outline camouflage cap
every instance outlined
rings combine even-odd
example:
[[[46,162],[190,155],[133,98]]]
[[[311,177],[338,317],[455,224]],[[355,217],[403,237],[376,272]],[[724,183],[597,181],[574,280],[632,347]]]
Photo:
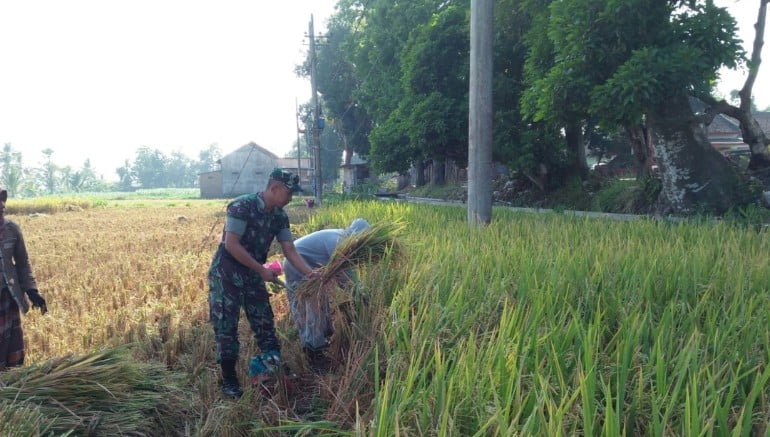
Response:
[[[292,173],[279,167],[274,168],[270,174],[270,179],[282,182],[293,192],[297,192],[302,191],[299,182],[299,176]]]

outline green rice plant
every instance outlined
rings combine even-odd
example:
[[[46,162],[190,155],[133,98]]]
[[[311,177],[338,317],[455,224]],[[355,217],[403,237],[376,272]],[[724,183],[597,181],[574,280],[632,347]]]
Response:
[[[484,229],[468,229],[462,208],[382,204],[363,203],[341,204],[310,219],[345,224],[351,217],[398,217],[408,224],[401,239],[410,254],[400,283],[370,285],[393,295],[385,336],[386,373],[378,372],[371,433],[381,435],[400,433],[448,435],[559,435],[615,435],[711,433],[722,436],[737,430],[764,430],[760,417],[768,413],[766,404],[750,400],[767,398],[770,388],[756,371],[768,362],[763,343],[768,319],[765,256],[769,244],[759,233],[720,224],[639,222],[625,223],[555,215],[524,215],[497,209],[494,223]],[[514,307],[521,322],[515,332],[501,329],[512,313]]]
[[[638,221],[631,223],[554,214],[524,214],[496,208],[493,222],[485,228],[468,228],[464,208],[373,202],[346,202],[302,211],[308,222],[294,230],[298,235],[326,227],[343,227],[358,216],[374,223],[404,223],[398,239],[408,257],[388,251],[381,262],[357,270],[358,280],[340,304],[330,353],[338,367],[322,377],[303,373],[302,358],[283,294],[271,297],[286,363],[302,375],[299,393],[265,401],[250,394],[235,404],[218,400],[211,328],[206,324],[206,270],[218,236],[221,203],[195,203],[192,208],[110,208],[46,218],[20,217],[42,291],[51,297],[48,316],[31,313],[23,320],[31,359],[91,350],[102,345],[139,342],[136,355],[185,372],[193,408],[187,423],[193,435],[225,435],[350,432],[359,435],[766,435],[770,400],[770,300],[767,268],[768,232],[724,223]],[[50,429],[46,404],[30,409],[29,422]],[[8,423],[19,423],[11,402],[6,398]],[[257,350],[244,340],[243,357]],[[217,219],[215,239],[205,239]],[[170,418],[186,417],[181,406]]]

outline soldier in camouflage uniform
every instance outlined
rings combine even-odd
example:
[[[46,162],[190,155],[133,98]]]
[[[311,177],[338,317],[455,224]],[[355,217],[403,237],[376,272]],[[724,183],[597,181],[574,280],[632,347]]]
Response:
[[[246,316],[262,354],[252,359],[250,371],[255,383],[262,382],[276,367],[280,361],[280,345],[275,333],[273,315],[266,288],[265,281],[278,282],[278,276],[274,271],[263,267],[272,241],[276,237],[285,256],[305,275],[314,274],[311,268],[297,252],[294,245],[287,215],[282,208],[292,199],[292,193],[299,190],[298,178],[287,171],[276,167],[271,173],[266,189],[262,192],[240,196],[229,203],[222,240],[215,254],[208,273],[210,320],[214,329],[217,348],[217,357],[222,369],[222,393],[229,397],[241,397],[242,391],[234,369],[239,355],[238,325],[241,306],[245,309]]]
[[[19,366],[23,364],[25,356],[23,333],[21,325],[21,312],[26,313],[30,307],[27,297],[34,307],[39,308],[44,315],[47,311],[46,301],[39,293],[31,268],[23,236],[19,227],[16,223],[4,218],[5,204],[7,200],[7,190],[0,188],[0,242],[2,246],[0,250],[0,372],[10,367]]]

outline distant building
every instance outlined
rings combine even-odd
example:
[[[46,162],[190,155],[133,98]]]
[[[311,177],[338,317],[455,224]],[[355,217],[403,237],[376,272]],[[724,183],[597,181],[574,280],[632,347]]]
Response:
[[[271,170],[275,167],[280,166],[278,156],[263,147],[251,142],[222,157],[220,170],[203,173],[199,174],[199,184],[201,191],[201,197],[233,197],[244,194],[260,191],[266,186]]]
[[[313,164],[311,158],[301,158],[298,163],[298,158],[279,158],[277,161],[277,165],[291,172],[300,176],[300,184],[304,191],[311,191],[313,170],[311,168]]]
[[[219,170],[201,173],[198,175],[199,179],[200,195],[201,198],[217,198],[222,197],[222,171]]]
[[[370,170],[369,163],[360,157],[357,153],[353,153],[350,160],[350,164],[341,166],[342,172],[343,189],[346,191],[355,186],[368,180],[370,176]]]
[[[743,141],[739,123],[738,121],[723,114],[718,114],[707,127],[708,138],[714,148],[723,153],[740,149],[748,151],[748,147]],[[770,135],[770,112],[760,111],[755,111],[752,115],[766,135]],[[697,113],[703,113],[707,106],[702,102],[693,98],[691,102],[692,109]]]
[[[708,138],[714,148],[721,152],[727,151],[735,147],[746,146],[743,142],[739,124],[737,121],[722,114],[718,114],[707,128]]]

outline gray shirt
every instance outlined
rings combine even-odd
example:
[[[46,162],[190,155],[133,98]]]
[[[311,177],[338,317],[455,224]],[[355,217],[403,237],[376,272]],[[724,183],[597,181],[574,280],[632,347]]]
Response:
[[[317,231],[296,240],[294,244],[298,252],[308,264],[312,268],[324,266],[328,263],[335,249],[341,240],[346,237],[357,233],[369,227],[368,221],[357,217],[346,229],[328,229]],[[295,284],[304,277],[288,260],[284,260],[283,265],[288,287],[293,290]]]
[[[327,264],[340,240],[346,235],[346,229],[325,229],[310,234],[295,240],[294,244],[298,252],[308,264],[312,268],[323,266]],[[302,279],[303,275],[286,259],[284,262],[284,269],[288,283],[294,283]]]

